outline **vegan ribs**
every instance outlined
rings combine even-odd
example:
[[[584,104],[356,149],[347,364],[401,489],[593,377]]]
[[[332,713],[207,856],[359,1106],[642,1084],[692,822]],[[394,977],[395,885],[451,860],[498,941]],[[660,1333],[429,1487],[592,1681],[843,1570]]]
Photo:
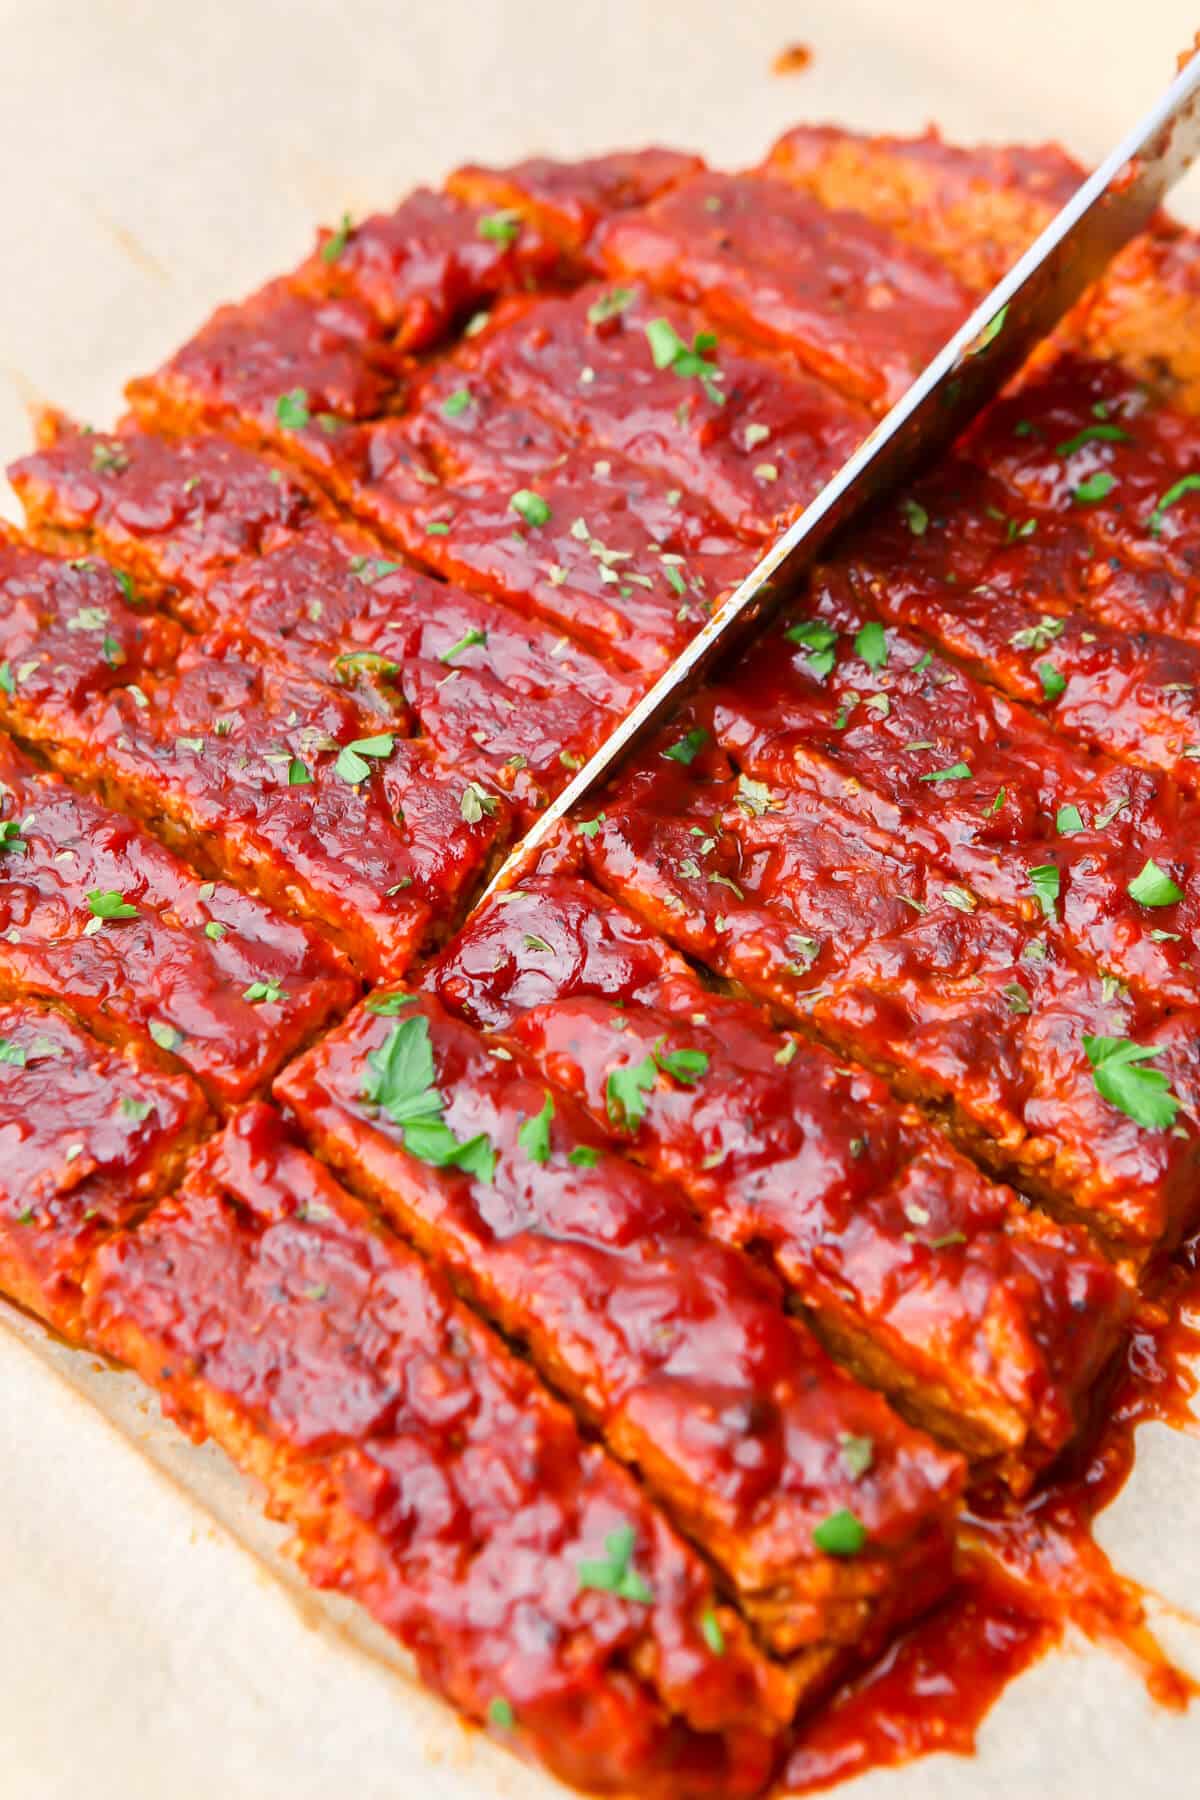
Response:
[[[325,228],[298,267],[216,313],[164,366],[129,383],[130,412],[107,432],[50,412],[11,475],[25,524],[0,528],[0,1289],[71,1342],[136,1370],[186,1432],[212,1437],[259,1486],[311,1582],[355,1599],[410,1651],[421,1677],[493,1737],[585,1791],[690,1800],[766,1793],[813,1709],[954,1588],[976,1499],[1025,1504],[1087,1430],[1155,1272],[1200,1225],[1200,421],[1200,243],[1166,219],[1132,248],[949,454],[835,546],[787,612],[595,796],[520,884],[474,906],[499,861],[1044,224],[1080,176],[1058,150],[976,149],[802,127],[732,175],[672,149],[461,170],[385,212]]]

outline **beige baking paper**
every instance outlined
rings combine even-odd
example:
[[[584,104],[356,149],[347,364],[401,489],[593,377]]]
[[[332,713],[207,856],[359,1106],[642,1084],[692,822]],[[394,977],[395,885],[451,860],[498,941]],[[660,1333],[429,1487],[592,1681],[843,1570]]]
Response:
[[[758,157],[775,134],[801,118],[910,132],[934,119],[960,140],[1057,138],[1095,160],[1153,97],[1200,20],[1182,0],[993,0],[769,0],[766,4],[460,0],[309,0],[0,0],[0,462],[28,446],[28,407],[49,400],[100,426],[116,416],[123,379],[160,361],[220,300],[240,296],[306,250],[314,221],[383,204],[467,158],[507,160],[537,150],[574,154],[658,140],[694,148],[731,167]],[[0,1310],[0,1800],[549,1800],[562,1791],[468,1732],[410,1681],[402,1657],[352,1609],[310,1596],[278,1555],[278,1541],[220,1455],[182,1442],[138,1387]],[[975,1761],[944,1757],[867,1777],[844,1792],[862,1800],[1182,1800],[1200,1794],[1200,1720],[1156,1712],[1129,1670],[1108,1655],[1075,1643],[1023,1676],[988,1719]],[[1200,1445],[1155,1428],[1143,1432],[1137,1473],[1099,1531],[1120,1566],[1180,1607],[1200,1613]],[[1173,1651],[1200,1675],[1200,1632],[1165,1610],[1158,1625]],[[783,79],[769,72],[776,52],[797,41],[814,52],[809,70]],[[1200,220],[1200,189],[1181,208]]]

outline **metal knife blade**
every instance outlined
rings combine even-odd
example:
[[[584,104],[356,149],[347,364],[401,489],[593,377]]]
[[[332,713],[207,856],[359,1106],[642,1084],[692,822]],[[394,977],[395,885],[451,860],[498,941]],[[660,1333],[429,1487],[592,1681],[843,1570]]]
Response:
[[[624,757],[663,724],[680,701],[776,607],[832,536],[850,517],[957,435],[1006,381],[1129,240],[1147,226],[1167,192],[1200,154],[1200,59],[1194,54],[1148,113],[1082,185],[1007,275],[993,288],[902,397],[589,759],[512,851],[480,898],[475,911],[497,891],[519,880],[568,814],[602,783]]]

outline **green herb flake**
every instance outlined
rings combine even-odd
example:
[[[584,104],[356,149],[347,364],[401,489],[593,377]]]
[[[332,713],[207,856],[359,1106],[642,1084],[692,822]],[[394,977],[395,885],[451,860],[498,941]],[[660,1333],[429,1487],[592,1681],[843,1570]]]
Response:
[[[119,1110],[122,1116],[137,1122],[141,1122],[145,1120],[153,1109],[153,1102],[148,1100],[138,1100],[130,1096],[121,1096],[119,1103]]]
[[[1102,470],[1096,472],[1078,485],[1072,492],[1072,500],[1080,505],[1094,504],[1104,500],[1112,491],[1116,485],[1115,477],[1108,471]]]
[[[702,1614],[700,1621],[701,1633],[707,1645],[714,1655],[721,1656],[725,1653],[726,1644],[724,1634],[715,1610],[710,1608]]]
[[[1004,327],[1009,309],[1006,302],[980,332],[970,347],[969,354],[973,356],[981,353],[999,336]]]
[[[1138,903],[1147,907],[1157,908],[1175,904],[1184,898],[1184,893],[1167,872],[1152,859],[1148,859],[1140,872],[1127,886],[1127,893]]]
[[[679,741],[662,752],[664,758],[689,766],[708,742],[708,733],[705,729],[698,727],[690,730]]]
[[[877,621],[867,621],[854,638],[854,651],[872,670],[879,670],[887,665],[889,653],[886,631],[883,625]]]
[[[930,521],[928,511],[915,499],[908,497],[901,501],[901,508],[910,532],[914,536],[921,537],[927,532]]]
[[[518,1130],[517,1137],[520,1148],[533,1163],[543,1165],[549,1162],[551,1154],[550,1127],[555,1112],[551,1095],[547,1091],[542,1109],[537,1114],[527,1118]]]
[[[1056,448],[1055,455],[1061,458],[1068,457],[1087,444],[1098,441],[1117,442],[1131,442],[1130,434],[1118,426],[1111,424],[1097,424],[1084,427],[1073,437],[1059,444]]]
[[[971,779],[971,770],[966,763],[960,761],[946,768],[925,773],[918,778],[921,783],[937,783]]]
[[[1044,660],[1036,665],[1036,670],[1042,689],[1044,699],[1049,702],[1057,700],[1066,689],[1067,684],[1066,679],[1058,669],[1048,660]]]
[[[656,318],[645,325],[644,329],[655,368],[669,369],[682,378],[698,378],[710,403],[723,406],[726,398],[718,385],[722,378],[722,372],[710,356],[717,346],[716,335],[710,332],[697,332],[690,349],[666,318]]]
[[[307,785],[312,783],[313,777],[307,766],[301,759],[293,757],[289,759],[287,771],[288,786]]]
[[[510,510],[515,511],[528,526],[535,528],[542,526],[549,522],[552,510],[542,496],[529,489],[520,489],[512,495],[509,502]]]
[[[26,1049],[9,1038],[0,1038],[0,1064],[17,1067],[27,1067],[28,1057]]]
[[[1086,828],[1080,809],[1076,805],[1068,803],[1058,808],[1055,821],[1057,835],[1070,836],[1083,832]]]
[[[1169,1078],[1160,1070],[1145,1066],[1161,1053],[1161,1046],[1137,1044],[1127,1039],[1084,1034],[1082,1042],[1092,1068],[1095,1087],[1102,1097],[1145,1129],[1167,1130],[1174,1124],[1180,1103],[1170,1090]]]
[[[117,891],[93,889],[89,891],[86,897],[90,912],[95,919],[103,921],[130,919],[138,916],[138,907],[127,900]]]
[[[287,997],[278,979],[271,977],[264,980],[258,980],[250,984],[243,990],[242,997],[247,1001],[254,1004],[279,1004]]]
[[[646,1097],[657,1085],[658,1070],[654,1057],[648,1055],[638,1064],[621,1067],[610,1072],[607,1078],[605,1092],[607,1113],[610,1120],[617,1127],[631,1131],[639,1127],[646,1115]]]
[[[573,1166],[583,1168],[594,1168],[600,1162],[600,1151],[592,1146],[580,1145],[573,1148],[568,1154],[567,1160]]]
[[[181,1033],[167,1022],[155,1018],[149,1021],[148,1029],[153,1040],[160,1048],[168,1052],[175,1051],[184,1041]]]
[[[489,1702],[487,1714],[489,1724],[500,1730],[509,1731],[513,1729],[515,1724],[515,1714],[511,1702],[500,1696],[494,1696]]]
[[[836,658],[837,631],[823,621],[817,620],[800,621],[788,628],[784,635],[788,641],[805,647],[809,653],[807,659],[809,669],[816,679],[823,681],[834,669]]]
[[[365,1009],[379,1016],[396,1016],[406,1007],[413,1004],[417,998],[414,994],[402,992],[373,993],[364,1000]]]
[[[604,813],[600,813],[595,818],[578,822],[577,829],[579,834],[589,839],[596,837],[606,816]]]
[[[1057,903],[1060,895],[1061,881],[1060,872],[1056,865],[1046,864],[1029,868],[1027,872],[1029,877],[1030,885],[1044,915],[1052,920],[1057,917]]]
[[[590,305],[587,311],[588,322],[594,325],[599,325],[623,313],[635,299],[635,290],[623,287],[615,287],[602,295]]]
[[[310,423],[310,414],[307,391],[301,386],[280,395],[276,402],[275,411],[276,420],[284,429],[297,431],[305,429]]]
[[[480,823],[485,816],[496,816],[500,801],[477,782],[471,781],[466,785],[460,800],[460,815],[466,823],[473,824]]]
[[[1189,492],[1200,491],[1200,474],[1193,473],[1184,476],[1166,489],[1156,504],[1147,521],[1150,534],[1156,537],[1161,533],[1163,517],[1167,511]]]
[[[472,396],[468,388],[459,388],[454,391],[443,401],[440,409],[444,417],[451,419],[459,417],[471,406]]]
[[[335,263],[341,256],[346,247],[353,229],[352,216],[347,212],[343,212],[339,225],[325,241],[320,250],[320,259],[328,265]]]
[[[871,1436],[862,1436],[843,1431],[838,1438],[841,1464],[851,1480],[859,1480],[873,1467],[874,1455],[874,1444]]]
[[[605,1537],[606,1556],[601,1559],[590,1559],[578,1564],[579,1588],[609,1592],[623,1599],[648,1605],[653,1603],[653,1590],[631,1564],[636,1540],[633,1526],[625,1525]]]
[[[405,1150],[433,1167],[454,1167],[490,1185],[495,1177],[495,1153],[486,1135],[479,1134],[465,1141],[458,1139],[444,1120],[444,1100],[434,1082],[433,1054],[427,1017],[418,1013],[400,1019],[381,1046],[368,1053],[363,1097],[381,1109],[400,1129]]]
[[[393,753],[395,742],[393,734],[378,734],[373,736],[353,740],[341,748],[334,765],[336,775],[350,785],[357,785],[366,780],[371,772],[371,762],[385,759]]]
[[[483,239],[505,245],[513,244],[519,235],[522,227],[522,219],[520,213],[510,207],[481,216],[477,223],[477,233]]]
[[[830,1556],[846,1559],[856,1556],[863,1548],[867,1540],[867,1531],[853,1512],[844,1508],[832,1514],[813,1529],[813,1540],[818,1549]]]
[[[654,1060],[660,1069],[684,1086],[695,1086],[708,1069],[709,1059],[706,1053],[694,1049],[684,1048],[673,1051],[662,1051],[656,1045],[654,1053]]]
[[[204,930],[204,935],[211,940],[219,941],[226,935],[227,927],[221,922],[214,920],[210,920],[205,923]]]
[[[438,661],[444,664],[449,664],[461,653],[470,648],[487,643],[487,630],[469,626],[460,639],[446,650],[438,654]]]

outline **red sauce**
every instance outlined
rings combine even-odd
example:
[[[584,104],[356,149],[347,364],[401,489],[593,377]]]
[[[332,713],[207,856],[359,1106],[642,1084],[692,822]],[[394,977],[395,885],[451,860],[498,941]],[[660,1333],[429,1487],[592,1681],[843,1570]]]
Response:
[[[1055,1476],[1024,1502],[977,1502],[962,1531],[969,1571],[948,1599],[894,1643],[870,1669],[845,1687],[811,1723],[798,1725],[778,1788],[789,1795],[826,1788],[875,1767],[894,1766],[937,1751],[972,1752],[979,1723],[1008,1684],[1057,1640],[1068,1623],[1130,1662],[1157,1703],[1182,1712],[1200,1692],[1200,1685],[1174,1665],[1146,1622],[1147,1591],[1115,1569],[1090,1534],[1094,1518],[1118,1495],[1133,1467],[1136,1429],[1153,1420],[1197,1435],[1191,1402],[1200,1385],[1200,1239],[1193,1239],[1165,1271],[1153,1300],[1144,1302],[1108,1394],[1098,1403],[1099,1425]]]

